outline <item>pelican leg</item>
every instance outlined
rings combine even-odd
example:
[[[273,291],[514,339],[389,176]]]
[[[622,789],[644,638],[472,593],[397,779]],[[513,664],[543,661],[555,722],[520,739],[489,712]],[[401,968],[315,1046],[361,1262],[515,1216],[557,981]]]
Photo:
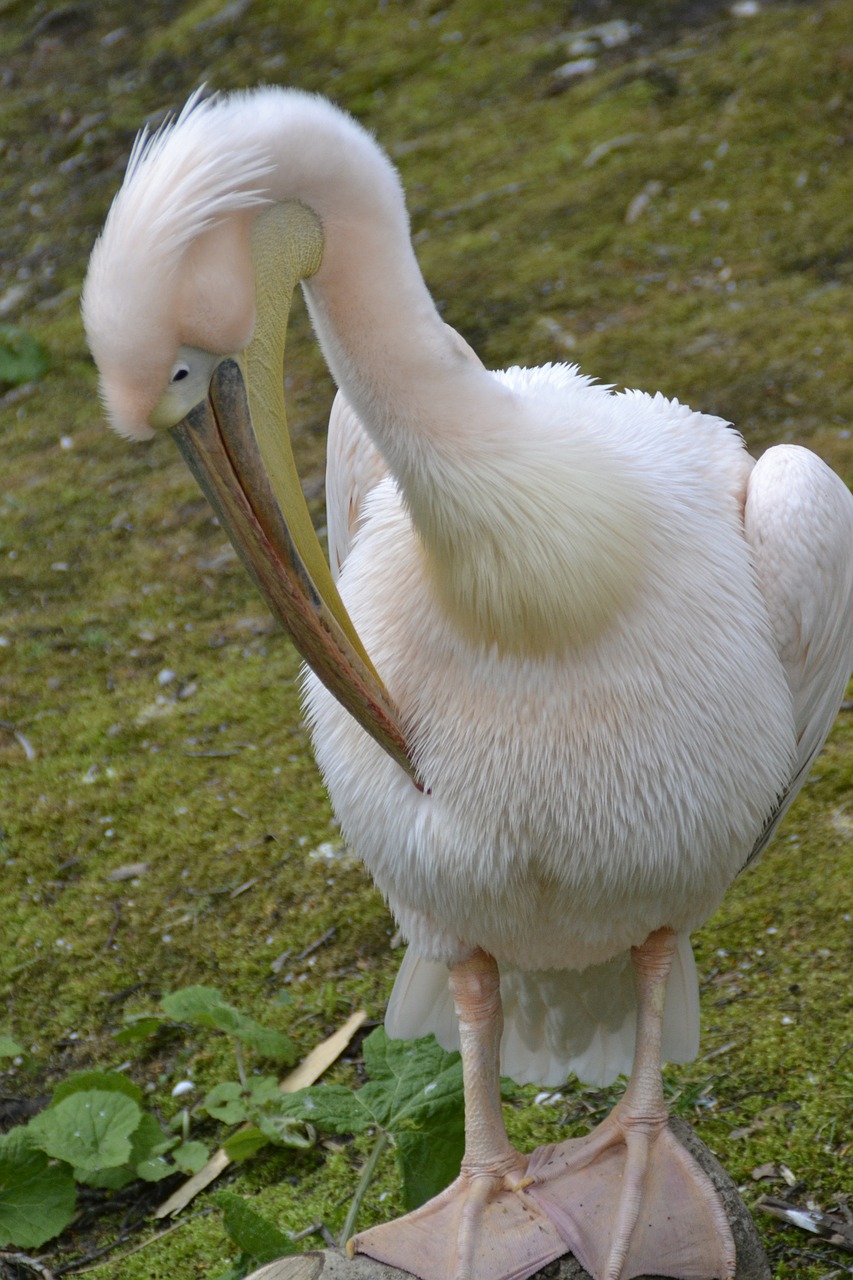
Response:
[[[442,1193],[405,1217],[359,1234],[348,1243],[350,1253],[361,1252],[427,1280],[523,1280],[567,1251],[560,1232],[521,1187],[528,1160],[509,1143],[502,1116],[499,1074],[499,1053],[502,1025],[498,968],[493,958],[479,951],[451,970],[450,983],[459,1020],[465,1099],[465,1152],[459,1177]]]
[[[529,1196],[547,1213],[571,1251],[596,1280],[625,1280],[649,1274],[671,1276],[683,1280],[728,1280],[735,1272],[735,1246],[723,1205],[709,1178],[669,1131],[660,1070],[660,1052],[666,984],[675,947],[675,934],[662,928],[632,952],[638,1005],[637,1041],[631,1079],[622,1098],[604,1122],[585,1138],[538,1149],[530,1158],[526,1183]]]

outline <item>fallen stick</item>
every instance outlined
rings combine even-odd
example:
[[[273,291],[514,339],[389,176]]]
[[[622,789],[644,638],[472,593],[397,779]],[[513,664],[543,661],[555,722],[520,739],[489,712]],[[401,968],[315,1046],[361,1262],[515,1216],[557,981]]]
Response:
[[[785,1201],[769,1197],[764,1197],[757,1202],[758,1208],[780,1220],[821,1237],[837,1247],[853,1252],[853,1224],[846,1222],[839,1216],[827,1214],[819,1210],[805,1209]]]

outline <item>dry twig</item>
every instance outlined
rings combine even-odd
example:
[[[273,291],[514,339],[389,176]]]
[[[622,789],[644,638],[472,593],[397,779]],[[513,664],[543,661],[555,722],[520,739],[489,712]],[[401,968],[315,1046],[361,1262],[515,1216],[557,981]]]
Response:
[[[33,762],[36,758],[37,753],[29,741],[16,727],[13,723],[5,720],[0,720],[0,730],[4,731],[15,739],[21,747],[28,761]]]
[[[785,1201],[769,1197],[764,1197],[757,1202],[757,1206],[767,1213],[781,1220],[818,1236],[837,1247],[853,1252],[853,1225],[846,1222],[839,1216],[824,1213],[820,1210],[804,1209]]]
[[[44,1264],[37,1259],[23,1253],[3,1250],[0,1253],[0,1266],[6,1263],[28,1270],[39,1276],[44,1280],[55,1280],[54,1273]]]

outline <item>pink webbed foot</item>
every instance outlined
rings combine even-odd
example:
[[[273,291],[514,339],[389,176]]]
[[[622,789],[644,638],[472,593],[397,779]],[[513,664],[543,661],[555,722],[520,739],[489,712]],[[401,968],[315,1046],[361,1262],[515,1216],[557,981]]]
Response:
[[[408,1216],[357,1236],[350,1247],[427,1280],[526,1280],[544,1265],[570,1251],[596,1280],[626,1280],[645,1275],[670,1276],[682,1280],[727,1280],[735,1274],[735,1246],[723,1205],[708,1177],[668,1130],[659,1065],[665,988],[675,943],[671,930],[661,929],[633,952],[638,1002],[638,1025],[634,1069],[624,1096],[608,1118],[587,1137],[536,1150],[528,1161],[510,1146],[501,1116],[498,1065],[501,1019],[497,965],[481,951],[453,968],[451,979],[459,1020],[466,1099],[466,1154],[461,1175],[447,1190]]]
[[[546,1214],[519,1185],[526,1161],[520,1156],[518,1170],[505,1174],[463,1173],[443,1193],[404,1217],[359,1234],[347,1245],[351,1253],[361,1252],[387,1264],[410,1272],[424,1280],[524,1280],[568,1250],[563,1238]]]
[[[671,930],[660,929],[632,952],[638,1007],[637,1038],[632,1076],[622,1098],[608,1118],[587,1137],[535,1151],[528,1165],[528,1192],[558,1229],[568,1248],[596,1280],[629,1280],[642,1275],[670,1276],[682,1280],[727,1280],[735,1274],[735,1246],[723,1204],[709,1178],[668,1129],[660,1071],[660,1048],[666,983],[676,942]]]
[[[735,1247],[723,1205],[709,1178],[662,1122],[650,1126],[621,1121],[617,1111],[586,1138],[536,1150],[528,1165],[527,1193],[557,1228],[565,1246],[597,1280],[624,1280],[647,1275],[676,1277],[680,1280],[727,1280],[735,1274]]]
[[[494,960],[480,950],[451,970],[450,981],[459,1020],[466,1107],[465,1126],[465,1154],[460,1175],[446,1190],[407,1216],[357,1235],[348,1247],[410,1272],[424,1280],[524,1280],[567,1250],[558,1230],[520,1186],[527,1173],[527,1159],[510,1145],[502,1118],[498,1064],[502,1023],[499,974]]]

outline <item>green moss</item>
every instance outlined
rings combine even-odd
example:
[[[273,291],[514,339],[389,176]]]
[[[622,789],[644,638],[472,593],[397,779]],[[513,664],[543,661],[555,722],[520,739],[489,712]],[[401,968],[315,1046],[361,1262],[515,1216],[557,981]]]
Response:
[[[645,27],[585,79],[561,82],[553,73],[568,58],[564,6],[480,2],[253,4],[103,2],[56,17],[49,5],[0,4],[0,45],[11,70],[0,113],[4,170],[13,194],[0,211],[13,295],[7,318],[30,329],[51,351],[52,369],[37,387],[0,401],[4,449],[0,524],[0,719],[15,726],[36,754],[0,728],[3,1025],[33,1052],[4,1082],[4,1092],[36,1093],[77,1065],[119,1066],[129,1053],[112,1039],[124,1012],[156,1007],[159,992],[204,981],[309,1049],[357,1006],[380,1018],[397,962],[391,919],[359,867],[306,855],[337,836],[299,717],[296,656],[273,628],[168,440],[134,450],[104,431],[76,304],[85,263],[139,123],[179,104],[202,78],[219,88],[277,80],[328,93],[373,127],[401,168],[423,271],[446,316],[493,366],[570,359],[605,381],[661,390],[736,422],[756,450],[782,438],[809,443],[853,482],[848,168],[843,144],[850,131],[849,14],[845,3],[779,4],[739,23],[723,7],[697,25],[688,5],[658,2],[610,10]],[[672,1105],[689,1116],[752,1197],[777,1184],[752,1181],[753,1170],[783,1162],[824,1205],[848,1187],[853,1093],[849,975],[853,728],[846,713],[777,841],[758,868],[740,880],[697,939],[705,1018],[700,1061],[666,1073]],[[322,1219],[339,1230],[367,1145],[264,1158],[233,1172],[234,1187],[289,1230]],[[298,455],[315,518],[322,524],[323,431],[333,391],[301,313],[291,342],[288,393]],[[188,1071],[205,1084],[232,1072],[227,1041],[186,1031],[164,1036],[132,1053],[130,1069],[168,1113],[170,1085]],[[95,1274],[185,1279],[217,1272],[229,1249],[213,1213]],[[580,1131],[612,1103],[613,1093],[567,1089],[544,1108],[524,1089],[507,1104],[512,1135],[522,1146]],[[818,1280],[837,1255],[761,1219],[776,1275]],[[390,1156],[364,1213],[377,1221],[399,1208]],[[110,879],[111,872],[141,861],[148,867],[135,881]]]

